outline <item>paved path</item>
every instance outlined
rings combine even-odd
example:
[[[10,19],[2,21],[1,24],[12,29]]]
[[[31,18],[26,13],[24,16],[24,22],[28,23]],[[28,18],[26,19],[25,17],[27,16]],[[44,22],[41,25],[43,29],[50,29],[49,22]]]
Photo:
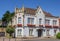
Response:
[[[48,39],[39,39],[27,40],[23,40],[26,41],[60,41],[59,39],[50,39],[46,38]]]
[[[10,39],[7,38],[3,39],[4,38],[0,38],[0,41],[60,41],[59,39],[55,39],[49,38],[44,38],[40,39],[42,38],[32,39],[26,39],[28,40],[24,39],[15,39],[17,40],[13,39],[8,40]]]

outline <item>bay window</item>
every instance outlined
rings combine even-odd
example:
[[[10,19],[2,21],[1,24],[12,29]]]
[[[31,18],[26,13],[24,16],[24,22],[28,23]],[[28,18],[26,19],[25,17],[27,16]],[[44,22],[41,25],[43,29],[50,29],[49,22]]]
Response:
[[[21,22],[21,17],[18,17],[18,24],[22,23]]]

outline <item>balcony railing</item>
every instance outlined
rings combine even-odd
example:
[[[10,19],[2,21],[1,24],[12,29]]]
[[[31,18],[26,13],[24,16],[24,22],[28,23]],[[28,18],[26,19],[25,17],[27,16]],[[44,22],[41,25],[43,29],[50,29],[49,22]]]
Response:
[[[46,28],[52,28],[52,26],[50,25],[45,25]]]
[[[35,25],[33,24],[27,24],[28,27],[35,27]]]
[[[22,24],[17,24],[18,27],[22,27]]]
[[[53,28],[58,28],[60,26],[53,26]]]
[[[43,27],[43,25],[39,25],[39,27]]]

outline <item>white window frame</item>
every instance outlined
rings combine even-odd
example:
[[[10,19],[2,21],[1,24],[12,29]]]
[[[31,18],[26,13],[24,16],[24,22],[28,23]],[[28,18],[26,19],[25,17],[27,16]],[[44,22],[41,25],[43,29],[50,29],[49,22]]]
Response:
[[[54,35],[56,35],[57,30],[54,30]]]
[[[17,29],[17,36],[22,36],[22,29]]]
[[[29,29],[29,36],[33,36],[33,29]]]
[[[28,24],[34,24],[34,18],[28,18]]]
[[[49,31],[51,30],[49,29],[48,28],[46,32],[47,36],[50,36]]]
[[[18,24],[21,24],[21,17],[18,17]]]
[[[57,20],[53,20],[53,24],[54,26],[57,25]]]
[[[39,19],[39,24],[42,24],[42,19]]]
[[[50,20],[46,19],[45,20],[45,24],[50,25]]]

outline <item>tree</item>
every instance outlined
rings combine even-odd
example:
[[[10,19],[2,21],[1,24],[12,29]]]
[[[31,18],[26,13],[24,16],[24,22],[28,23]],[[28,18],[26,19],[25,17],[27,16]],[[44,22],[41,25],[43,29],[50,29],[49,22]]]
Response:
[[[12,25],[12,18],[14,17],[15,13],[13,11],[11,14],[11,18],[10,23],[11,21],[11,27]]]
[[[11,15],[9,11],[5,11],[7,12],[3,15],[2,21],[7,25],[8,25],[8,24],[11,19]]]
[[[8,27],[7,26],[6,31],[9,35],[9,36],[13,35],[11,34],[14,33],[15,29],[12,27]]]
[[[10,13],[10,11],[5,11],[7,12],[3,15],[2,20],[4,25],[5,24],[7,27],[9,23],[11,20],[12,22],[12,17],[13,17],[15,13],[13,12],[14,13]]]

